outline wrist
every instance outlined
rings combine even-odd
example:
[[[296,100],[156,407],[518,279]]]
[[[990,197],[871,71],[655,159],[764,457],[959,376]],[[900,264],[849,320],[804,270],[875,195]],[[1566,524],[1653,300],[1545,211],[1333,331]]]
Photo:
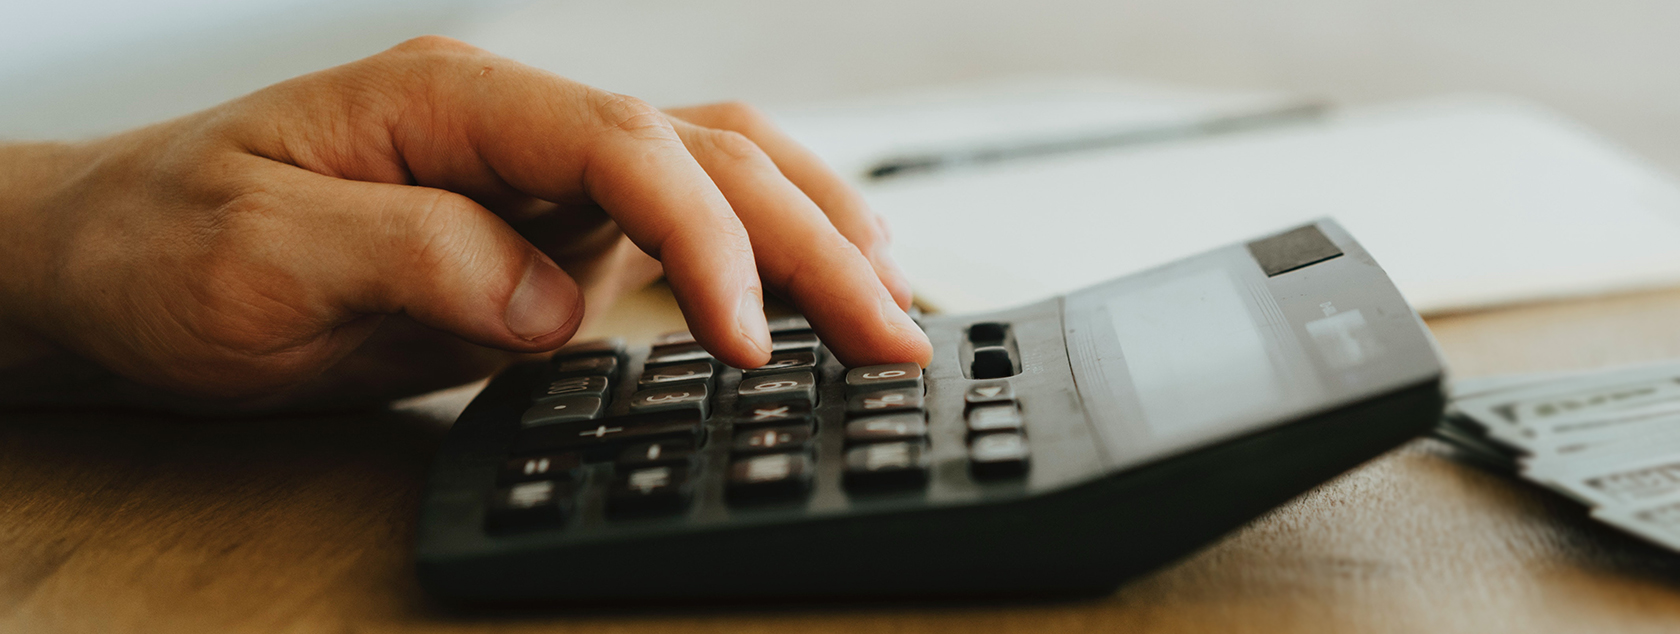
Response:
[[[44,234],[52,213],[50,200],[68,190],[74,176],[86,162],[86,150],[79,146],[59,143],[27,143],[23,144],[0,144],[0,368],[14,367],[55,355],[59,349],[31,328],[30,307],[38,308],[41,289],[50,285],[45,278],[51,267],[50,242]]]

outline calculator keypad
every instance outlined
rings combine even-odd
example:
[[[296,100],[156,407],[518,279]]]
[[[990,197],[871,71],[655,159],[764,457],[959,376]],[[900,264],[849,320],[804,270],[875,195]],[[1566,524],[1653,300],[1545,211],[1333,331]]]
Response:
[[[838,451],[840,489],[850,496],[927,488],[932,473],[933,437],[926,407],[929,398],[922,368],[912,363],[851,368],[839,375],[824,371],[821,343],[802,319],[772,320],[773,355],[764,367],[738,371],[720,365],[685,332],[662,336],[639,368],[626,362],[621,342],[587,342],[562,349],[533,395],[488,507],[487,527],[497,532],[563,526],[578,509],[585,489],[596,489],[606,517],[614,521],[686,512],[700,498],[696,488],[719,486],[702,474],[721,471],[724,501],[744,509],[763,503],[802,503],[816,486],[817,461],[828,451]],[[1025,418],[1008,379],[969,382],[963,386],[962,451],[975,481],[1023,477],[1030,463]],[[821,411],[839,410],[830,432],[818,418],[819,395],[831,379],[842,383],[843,400]],[[832,432],[839,440],[834,446],[818,441]],[[714,409],[724,414],[710,423]]]

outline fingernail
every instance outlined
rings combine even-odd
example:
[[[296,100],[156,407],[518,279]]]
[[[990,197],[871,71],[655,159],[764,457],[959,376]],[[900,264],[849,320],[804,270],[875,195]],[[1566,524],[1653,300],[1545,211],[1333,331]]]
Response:
[[[763,309],[762,290],[757,288],[750,288],[743,292],[740,305],[738,309],[737,320],[741,335],[761,351],[767,353],[771,350],[771,344],[767,321]]]
[[[535,258],[510,299],[504,318],[508,329],[516,336],[526,340],[534,340],[558,330],[570,319],[571,305],[568,280],[563,272],[554,264],[543,258]]]

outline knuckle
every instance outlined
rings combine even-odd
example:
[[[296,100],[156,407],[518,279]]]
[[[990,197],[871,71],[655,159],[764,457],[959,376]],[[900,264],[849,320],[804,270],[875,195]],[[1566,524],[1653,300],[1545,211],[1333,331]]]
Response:
[[[735,130],[752,130],[768,124],[769,118],[764,112],[752,104],[742,101],[727,101],[710,106],[723,126]]]
[[[768,162],[768,157],[759,146],[743,134],[730,130],[714,130],[706,130],[700,137],[705,145],[705,150],[722,156],[735,161],[748,162]]]
[[[395,46],[392,50],[412,53],[475,52],[481,50],[464,42],[448,37],[437,35],[424,35],[411,38]]]
[[[674,132],[663,112],[642,100],[624,95],[602,91],[596,95],[594,107],[595,113],[605,125],[638,138],[651,139],[670,139]]]

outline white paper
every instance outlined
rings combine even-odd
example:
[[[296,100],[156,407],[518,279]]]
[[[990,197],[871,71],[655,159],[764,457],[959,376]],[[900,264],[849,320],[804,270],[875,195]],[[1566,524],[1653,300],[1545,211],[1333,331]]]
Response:
[[[1522,101],[1483,96],[1460,96],[1342,112],[1321,124],[1296,125],[1199,139],[1003,162],[859,184],[870,202],[893,225],[896,255],[925,301],[949,313],[998,309],[1061,294],[1209,249],[1326,216],[1335,217],[1374,255],[1416,309],[1429,314],[1509,303],[1672,285],[1680,281],[1680,192],[1668,178],[1552,112]],[[806,110],[783,118],[790,130],[850,176],[873,160],[929,148],[943,137],[960,150],[988,138],[1014,139],[1033,125],[1011,124],[1003,109],[948,96],[929,102],[903,101],[896,117],[881,108]],[[974,124],[950,125],[957,131],[925,132],[928,120],[971,121],[973,108],[997,114],[991,133]],[[1204,114],[1265,102],[1261,96],[1181,104],[1183,111]],[[1125,115],[1114,97],[1116,117],[1140,124],[1171,119],[1164,101]],[[1031,100],[1023,96],[1011,111],[1019,115]],[[1092,117],[1068,117],[1077,125],[1090,125]]]

